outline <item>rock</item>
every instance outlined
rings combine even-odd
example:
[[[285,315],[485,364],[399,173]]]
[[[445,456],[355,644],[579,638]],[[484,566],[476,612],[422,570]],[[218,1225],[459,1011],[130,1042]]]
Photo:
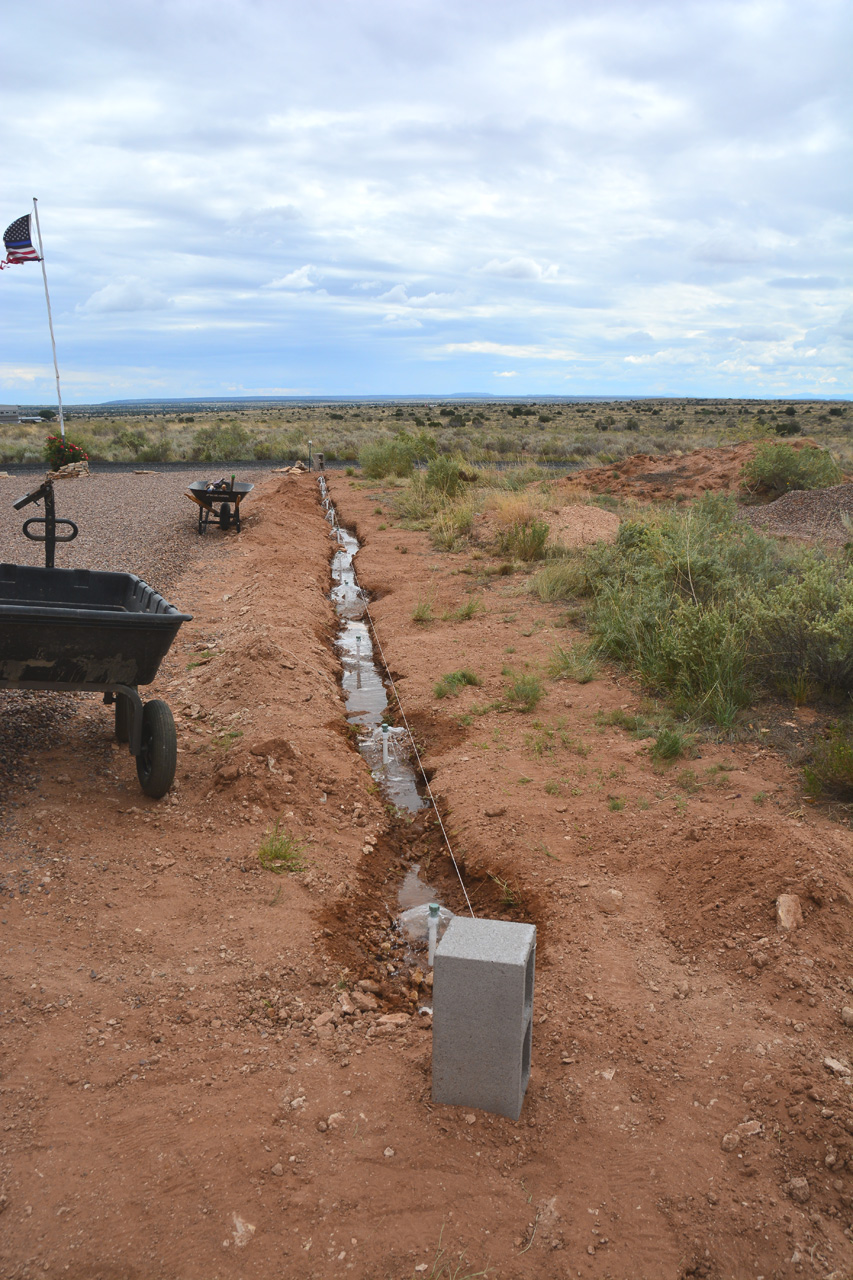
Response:
[[[853,1028],[853,1007],[847,1006],[842,1008],[841,1015],[842,1022],[845,1026]]]
[[[826,1057],[823,1064],[836,1075],[847,1076],[851,1075],[850,1068],[843,1063],[831,1057]]]
[[[755,1136],[763,1132],[763,1124],[759,1121],[749,1121],[741,1123],[737,1127],[737,1133],[743,1137]]]
[[[729,1132],[724,1135],[721,1141],[721,1147],[723,1151],[728,1152],[734,1151],[739,1144],[739,1135],[735,1132]]]
[[[786,1188],[789,1197],[797,1203],[804,1204],[808,1202],[810,1198],[810,1188],[807,1179],[803,1177],[796,1177],[791,1179]]]
[[[613,914],[621,912],[623,908],[623,894],[618,889],[608,889],[599,891],[595,895],[595,903],[599,910],[606,914]]]
[[[337,1015],[332,1011],[330,1011],[320,1015],[314,1019],[313,1023],[314,1029],[320,1029],[335,1023]]]
[[[409,1023],[410,1019],[409,1015],[401,1012],[382,1015],[377,1021],[377,1026],[398,1027],[404,1027]]]
[[[231,783],[240,778],[240,768],[235,764],[226,764],[219,769],[216,774],[216,781],[217,785]]]
[[[270,1171],[274,1176],[279,1177],[283,1176],[284,1170],[282,1164],[278,1162],[272,1166]]]
[[[350,1016],[354,1014],[356,1009],[348,993],[344,992],[338,996],[338,1002],[342,1012],[346,1016]]]
[[[498,817],[506,814],[506,805],[493,805],[485,808],[484,813],[486,817]]]
[[[803,926],[803,918],[799,896],[792,894],[781,894],[776,901],[776,912],[777,928],[783,932],[789,932]]]
[[[383,1155],[387,1158],[392,1158],[395,1154],[394,1149],[389,1146],[384,1149]]]
[[[360,989],[369,993],[378,994],[381,992],[381,987],[376,981],[369,979],[360,979],[357,984]]]
[[[327,1132],[329,1127],[327,1122],[321,1119],[317,1123],[317,1130],[322,1133]]]
[[[353,1004],[359,1009],[363,1011],[373,1011],[379,1008],[378,1002],[374,996],[367,992],[360,991],[352,993],[351,999]]]
[[[329,1129],[333,1130],[339,1127],[344,1122],[345,1118],[344,1113],[332,1113],[328,1118],[326,1123]]]

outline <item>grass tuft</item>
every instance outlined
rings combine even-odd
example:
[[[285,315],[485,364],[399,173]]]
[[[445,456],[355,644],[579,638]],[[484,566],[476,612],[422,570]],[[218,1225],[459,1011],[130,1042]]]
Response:
[[[461,669],[444,675],[434,688],[434,696],[439,699],[449,696],[456,696],[463,687],[470,686],[474,687],[482,685],[482,680],[474,673],[467,669]]]
[[[277,821],[266,834],[258,850],[258,857],[262,867],[276,874],[293,873],[305,870],[302,860],[304,848],[292,835],[281,828]]]

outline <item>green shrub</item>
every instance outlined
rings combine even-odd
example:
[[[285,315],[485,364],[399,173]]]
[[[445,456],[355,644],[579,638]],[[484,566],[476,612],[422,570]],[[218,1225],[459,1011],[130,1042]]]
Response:
[[[461,669],[444,675],[434,688],[434,696],[439,699],[449,696],[456,696],[463,687],[470,686],[476,687],[482,685],[482,680],[474,673],[467,669]]]
[[[815,743],[812,761],[803,771],[807,793],[815,797],[826,794],[843,799],[853,798],[853,743],[849,725],[839,723],[831,727],[826,735]]]
[[[378,441],[364,446],[359,453],[359,463],[366,476],[372,479],[380,479],[390,475],[402,477],[411,475],[418,452],[418,441],[407,433],[400,431],[393,438]]]
[[[555,679],[570,679],[582,684],[590,682],[598,673],[598,664],[591,646],[575,643],[567,648],[556,644],[549,666],[549,674]]]
[[[433,544],[439,549],[452,552],[459,549],[461,543],[467,539],[473,526],[473,509],[466,505],[448,507],[437,514],[431,533]]]
[[[543,558],[549,530],[549,526],[543,521],[535,519],[515,522],[508,528],[500,532],[497,540],[501,553],[513,555],[520,560],[528,562]]]
[[[552,602],[569,599],[584,593],[585,579],[582,560],[572,557],[551,562],[538,571],[530,581],[529,590],[544,602]]]
[[[218,423],[210,427],[202,428],[194,433],[192,451],[193,458],[207,462],[216,462],[247,459],[252,453],[249,434],[243,427],[236,423],[226,424]]]
[[[427,488],[435,491],[446,498],[455,498],[463,487],[463,481],[458,460],[445,455],[439,455],[431,460],[428,465],[425,482]]]
[[[665,728],[660,731],[656,738],[651,752],[652,758],[658,761],[670,761],[678,758],[684,754],[686,745],[685,740],[681,734],[675,730]]]
[[[798,450],[789,445],[766,442],[758,445],[754,457],[743,466],[742,475],[747,487],[777,496],[793,490],[802,490],[828,487],[841,483],[843,476],[840,468],[828,450],[808,448]]]
[[[849,691],[853,686],[853,579],[849,563],[808,548],[799,554],[795,572],[769,589],[755,591],[749,603],[754,625],[753,653],[756,661],[772,676],[772,682],[793,697],[796,689],[817,685],[829,690]]]

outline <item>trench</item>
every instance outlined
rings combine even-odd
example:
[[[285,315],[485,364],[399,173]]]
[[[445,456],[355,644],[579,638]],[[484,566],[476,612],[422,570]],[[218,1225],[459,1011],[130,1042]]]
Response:
[[[354,560],[361,545],[354,531],[341,526],[324,477],[318,475],[319,497],[334,546],[331,558],[331,598],[339,621],[333,644],[340,662],[346,720],[356,745],[388,807],[391,821],[372,849],[365,846],[357,889],[351,896],[326,908],[321,915],[331,955],[346,969],[379,982],[385,1002],[427,1008],[431,1003],[427,939],[428,903],[439,903],[441,916],[438,938],[454,914],[468,914],[467,895],[476,916],[519,919],[501,900],[499,884],[487,873],[465,874],[465,893],[447,848],[441,823],[416,760],[407,728],[399,724],[396,697],[383,676],[383,666],[369,616],[369,597],[358,584]]]

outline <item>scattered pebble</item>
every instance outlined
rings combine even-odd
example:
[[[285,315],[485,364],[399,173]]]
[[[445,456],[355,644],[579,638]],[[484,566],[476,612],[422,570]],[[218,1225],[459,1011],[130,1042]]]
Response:
[[[777,928],[783,932],[790,932],[803,926],[802,910],[799,897],[794,894],[781,894],[776,901],[776,912]]]
[[[387,1158],[395,1157],[395,1150],[389,1146],[384,1149],[383,1155]]]
[[[810,1189],[808,1181],[805,1177],[795,1177],[788,1182],[786,1189],[791,1199],[798,1203],[804,1204],[808,1202],[810,1198]]]

